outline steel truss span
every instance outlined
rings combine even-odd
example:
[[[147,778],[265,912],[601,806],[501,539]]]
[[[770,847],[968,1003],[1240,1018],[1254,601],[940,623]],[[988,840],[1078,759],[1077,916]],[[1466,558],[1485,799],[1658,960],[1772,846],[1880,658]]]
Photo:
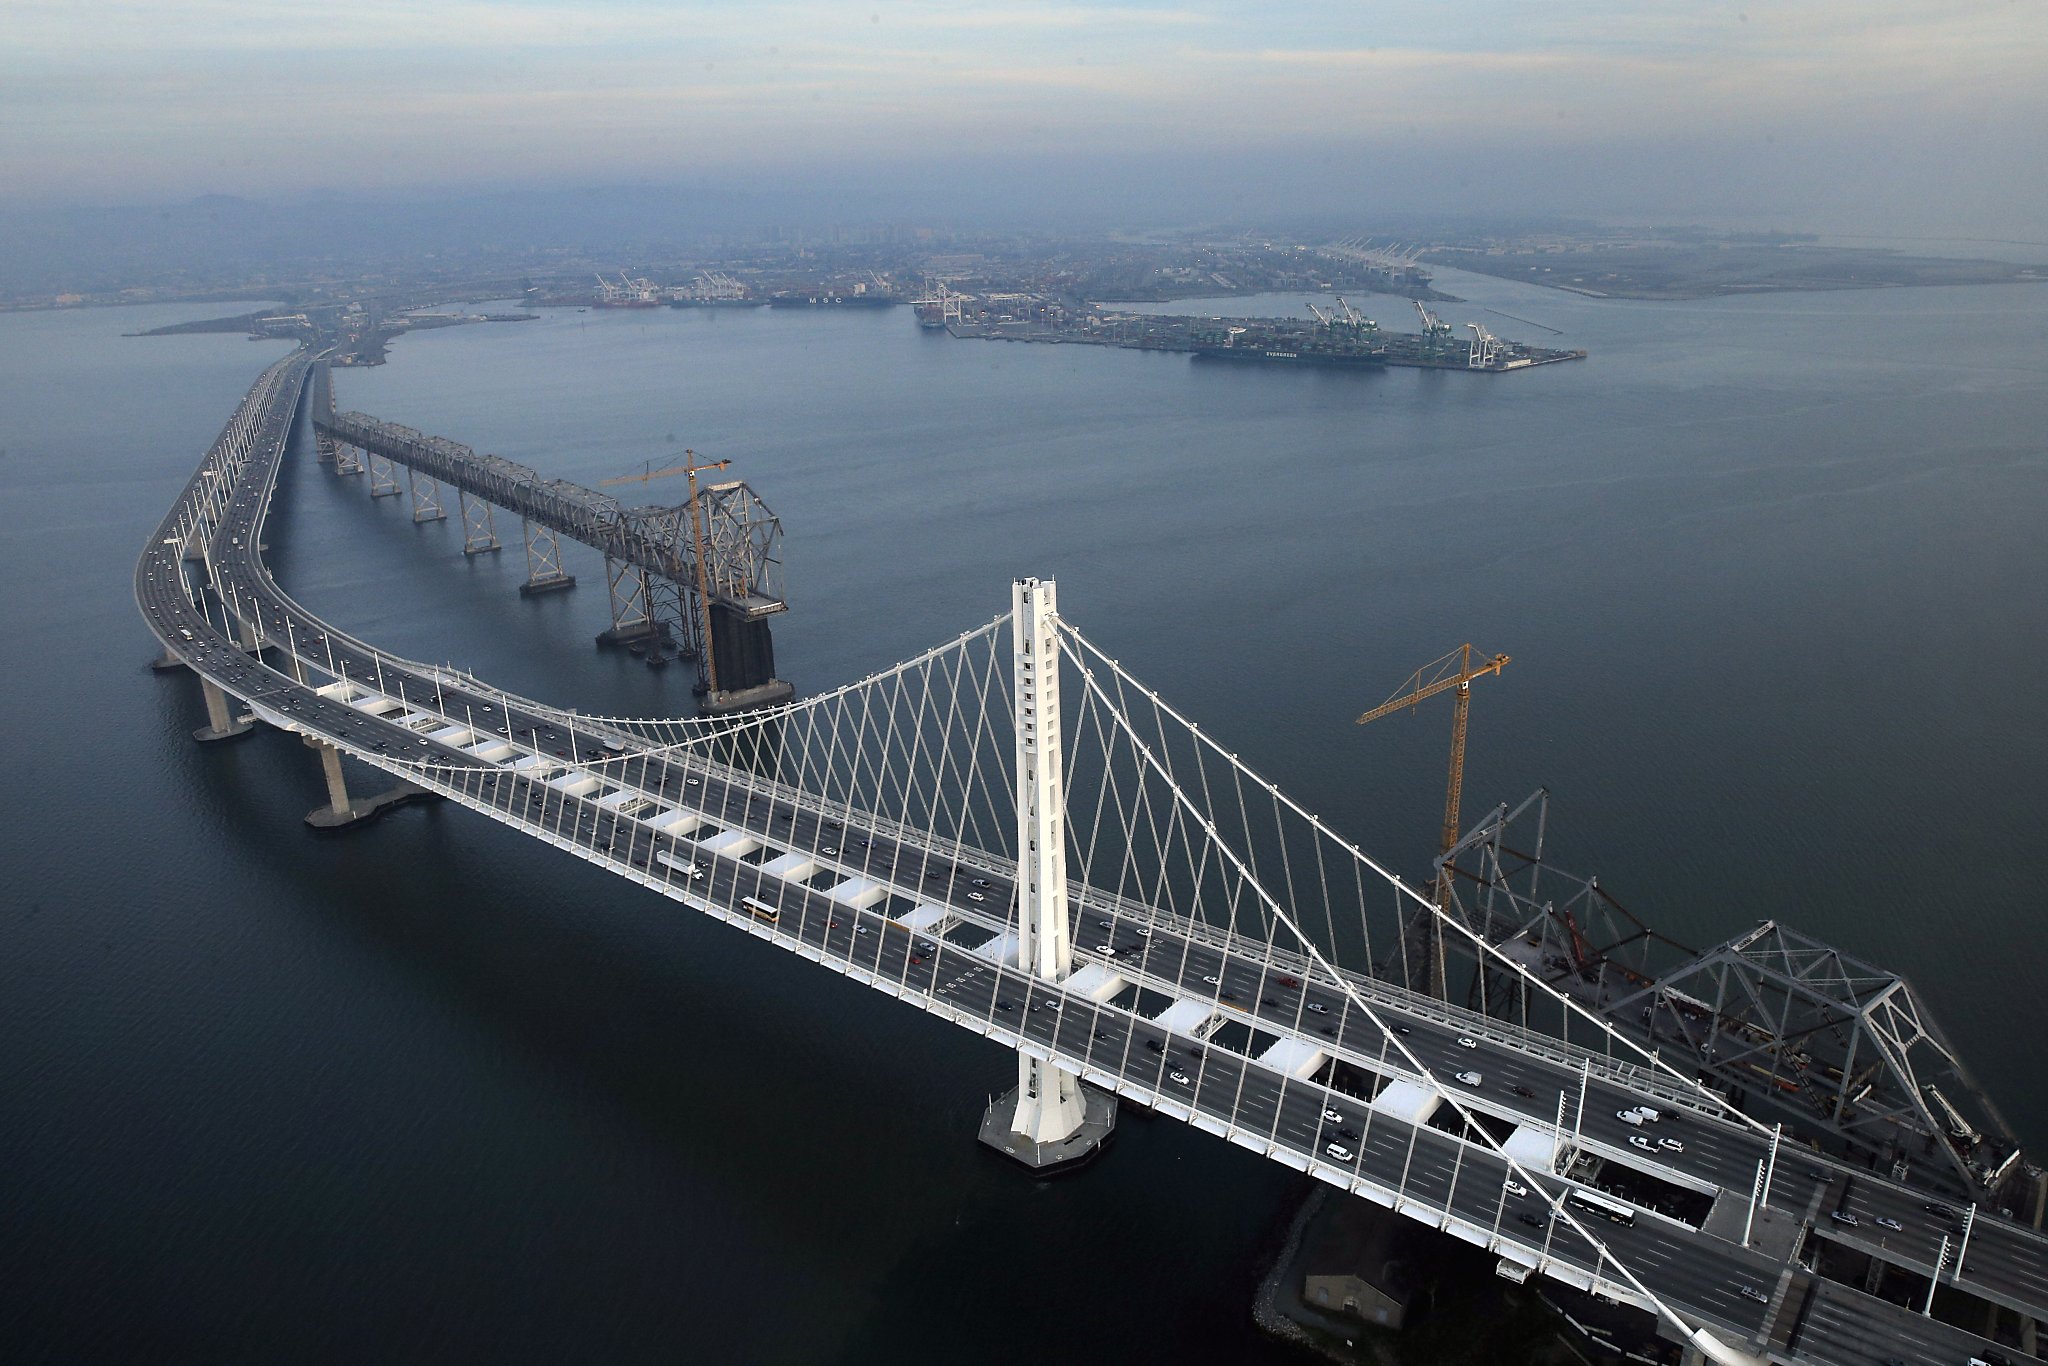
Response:
[[[276,585],[256,547],[311,357],[299,354],[265,371],[145,549],[135,575],[138,604],[168,653],[255,720],[301,735],[330,759],[331,824],[357,817],[338,759],[343,755],[592,863],[648,890],[1019,1052],[1021,1077],[1071,1076],[1497,1253],[1505,1274],[1537,1274],[1639,1306],[1713,1361],[1882,1362],[1869,1338],[1828,1325],[1884,1323],[1884,1345],[1960,1360],[1981,1338],[1813,1275],[1798,1254],[1815,1237],[1871,1250],[1870,1225],[1815,1219],[1824,1201],[1907,1225],[1881,1248],[1894,1263],[2026,1315],[2048,1314],[2048,1241],[2007,1219],[1975,1219],[1967,1264],[1919,1214],[1925,1192],[1822,1158],[1778,1159],[1778,1137],[1460,913],[1395,876],[1266,781],[1056,613],[1048,584],[1018,586],[1034,606],[1028,631],[1007,612],[891,669],[816,697],[715,722],[597,719],[503,692],[454,667],[426,665],[377,650],[307,612]],[[1427,965],[1402,962],[1403,930],[1419,914],[1537,1009],[1512,1020],[1431,994]],[[1055,1132],[1072,1121],[1063,1091],[1031,1121]],[[223,705],[213,733],[247,725]]]
[[[519,515],[525,524],[530,571],[527,592],[574,583],[561,569],[558,536],[601,550],[606,560],[615,638],[649,634],[676,643],[682,655],[697,661],[701,689],[714,689],[713,710],[778,702],[791,695],[791,687],[775,678],[768,619],[788,609],[782,586],[781,520],[744,480],[709,484],[697,490],[694,521],[691,505],[628,507],[612,496],[567,480],[548,478],[529,466],[359,413],[334,411],[331,384],[324,362],[314,372],[314,426],[322,448],[367,452],[373,475],[372,496],[400,489],[393,467],[406,468],[416,522],[446,517],[439,483],[454,486],[461,504],[466,554],[498,548],[489,510],[496,505]]]

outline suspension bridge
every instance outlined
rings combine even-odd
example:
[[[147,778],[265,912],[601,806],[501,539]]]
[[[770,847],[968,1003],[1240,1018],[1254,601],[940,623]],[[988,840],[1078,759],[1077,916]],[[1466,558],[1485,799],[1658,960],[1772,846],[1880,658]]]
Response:
[[[1052,582],[1019,579],[1000,613],[915,657],[846,686],[738,714],[679,719],[595,716],[507,693],[455,667],[401,659],[307,612],[272,579],[261,552],[265,520],[290,439],[321,365],[303,350],[263,372],[143,550],[134,593],[170,667],[197,675],[208,712],[199,740],[224,741],[262,724],[301,736],[322,761],[330,801],[308,821],[342,827],[397,801],[432,794],[599,866],[628,882],[1015,1051],[1017,1083],[984,1117],[983,1140],[1039,1171],[1085,1160],[1113,1133],[1119,1103],[1166,1115],[1493,1253],[1507,1278],[1542,1277],[1643,1309],[1696,1361],[1843,1363],[1993,1360],[1992,1326],[2017,1324],[2025,1346],[2048,1307],[2048,1239],[1937,1164],[1945,1206],[1927,1179],[1814,1152],[1729,1103],[1687,1052],[1675,1064],[1580,971],[1561,975],[1529,924],[1502,934],[1504,809],[1447,855],[1485,895],[1442,898],[1395,875],[1258,774],[1061,615]],[[1441,971],[1407,959],[1417,916],[1466,957],[1498,1008],[1448,1000]],[[344,757],[395,782],[371,797],[351,792]],[[1924,1283],[1926,1304],[1870,1293],[1889,1277]],[[1848,1257],[1877,1270],[1855,1285],[1816,1268]]]

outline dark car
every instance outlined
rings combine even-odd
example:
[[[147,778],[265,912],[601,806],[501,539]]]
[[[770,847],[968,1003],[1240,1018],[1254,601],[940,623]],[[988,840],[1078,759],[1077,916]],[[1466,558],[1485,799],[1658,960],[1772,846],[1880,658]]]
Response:
[[[1165,1047],[1163,1043],[1156,1039],[1147,1039],[1145,1046],[1150,1050],[1159,1053],[1165,1053]]]
[[[1515,1095],[1525,1098],[1534,1098],[1536,1093],[1530,1088],[1524,1085],[1516,1084],[1511,1089]]]
[[[1013,1003],[1010,1000],[998,999],[995,1004],[996,1011],[1008,1012],[1014,1009]]]
[[[1525,1211],[1518,1213],[1517,1217],[1520,1222],[1530,1227],[1539,1229],[1544,1227],[1546,1222],[1542,1217]]]

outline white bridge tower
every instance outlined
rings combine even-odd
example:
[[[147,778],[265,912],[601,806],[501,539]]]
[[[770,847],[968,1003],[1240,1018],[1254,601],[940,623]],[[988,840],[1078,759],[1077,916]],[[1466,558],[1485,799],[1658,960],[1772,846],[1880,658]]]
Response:
[[[1059,690],[1060,656],[1054,633],[1056,584],[1029,578],[1014,582],[1012,624],[1015,713],[1017,836],[1020,966],[1035,977],[1052,983],[1065,979],[1071,967],[1064,831],[1064,776]],[[1011,1131],[1040,1144],[1064,1141],[1079,1130],[1086,1114],[1079,1076],[1020,1051],[1018,1092]]]
[[[1059,687],[1061,660],[1056,621],[1055,583],[1026,577],[1013,583],[1012,627],[1017,835],[1018,968],[1045,983],[1062,983],[1073,969],[1066,857],[1064,752]],[[1041,1173],[1077,1164],[1097,1152],[1115,1127],[1116,1101],[1109,1093],[1085,1090],[1079,1074],[1019,1048],[1017,1090],[993,1102],[982,1123],[981,1141]]]

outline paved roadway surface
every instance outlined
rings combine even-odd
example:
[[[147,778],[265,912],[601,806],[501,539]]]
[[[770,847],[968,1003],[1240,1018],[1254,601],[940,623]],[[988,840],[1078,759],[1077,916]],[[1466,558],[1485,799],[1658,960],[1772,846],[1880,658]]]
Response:
[[[1215,1043],[1206,1025],[1175,1034],[1134,1010],[1128,991],[1106,1004],[973,951],[1009,927],[1012,864],[994,855],[871,826],[702,759],[635,755],[630,737],[467,679],[381,653],[309,614],[273,584],[257,547],[305,370],[303,355],[267,370],[138,562],[137,601],[166,648],[276,725],[329,740],[354,757],[433,786],[477,809],[993,1038],[1049,1054],[1098,1083],[1385,1204],[1397,1191],[1403,1210],[1564,1279],[1640,1304],[1642,1298],[1548,1207],[1579,1187],[1548,1172],[1515,1175],[1494,1152]],[[1252,1025],[1258,1045],[1296,1038],[1370,1076],[1415,1079],[1425,1069],[1478,1113],[1549,1134],[1561,1093],[1571,1119],[1587,1054],[1358,977],[1348,979],[1394,1032],[1388,1034],[1325,973],[1263,953],[1231,952],[1206,928],[1075,889],[1074,955],[1165,997],[1202,1002],[1210,1019]],[[1819,1285],[1799,1319],[1795,1359],[1828,1363],[1963,1362],[1981,1339],[1839,1285],[1812,1282],[1795,1267],[1646,1210],[1625,1227],[1573,1210],[1655,1296],[1727,1340],[1756,1345],[1786,1308],[1781,1297]],[[1592,1058],[1581,1149],[1676,1186],[1743,1202],[1769,1142],[1749,1126],[1671,1104],[1672,1082]],[[1952,1218],[1928,1212],[1926,1195],[1785,1146],[1769,1202],[1777,1210],[1817,1209],[1819,1235],[1929,1272]],[[2006,1219],[1979,1217],[1965,1265],[1948,1270],[1975,1294],[2038,1316],[2048,1315],[2048,1238]],[[232,488],[207,547],[220,597],[192,594],[208,570],[184,564],[177,531],[215,481]],[[798,881],[762,871],[763,854],[732,858],[702,847],[714,834],[744,830],[824,871]],[[890,889],[889,905],[945,908],[946,921],[914,931],[880,908],[856,909],[828,893],[844,879],[867,879]],[[385,718],[315,689],[340,679],[409,704]],[[1615,1114],[1640,1102],[1649,1084],[1666,1119],[1639,1129]],[[269,648],[253,656],[230,638],[227,615],[252,624]],[[604,781],[582,796],[549,784],[573,767]],[[665,832],[646,823],[682,810],[702,814],[705,827]],[[238,434],[250,452],[239,470],[227,468],[220,452]],[[512,747],[496,763],[469,752],[487,735]],[[1629,1137],[1678,1140],[1683,1149],[1642,1152]],[[775,907],[773,922],[737,910],[745,896]],[[428,733],[462,727],[442,744],[397,721],[411,714]],[[635,817],[616,809],[624,793],[650,804]],[[1484,1078],[1477,1089],[1450,1080],[1468,1069]],[[1827,1217],[1836,1208],[1857,1216],[1853,1228]],[[407,760],[442,766],[423,776]]]

